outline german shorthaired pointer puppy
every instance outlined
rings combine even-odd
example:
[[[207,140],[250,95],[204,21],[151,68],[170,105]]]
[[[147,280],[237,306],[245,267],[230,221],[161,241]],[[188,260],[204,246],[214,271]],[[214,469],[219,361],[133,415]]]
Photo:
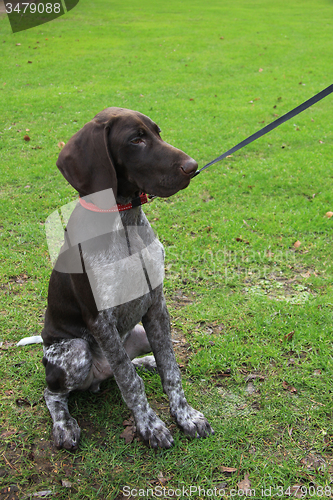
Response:
[[[142,380],[135,371],[135,366],[156,367],[161,378],[164,391],[169,397],[171,414],[185,434],[192,437],[206,437],[213,432],[206,418],[187,403],[182,387],[180,374],[172,347],[169,317],[162,289],[164,262],[163,247],[154,234],[140,206],[145,201],[143,193],[163,197],[168,197],[187,187],[198,164],[183,152],[163,141],[158,126],[142,113],[119,108],[108,108],[97,115],[69,140],[61,152],[57,164],[64,177],[79,192],[80,198],[70,217],[65,230],[65,241],[50,278],[45,324],[42,332],[47,388],[45,392],[45,400],[53,420],[53,436],[56,447],[74,450],[79,446],[80,428],[68,409],[68,394],[75,389],[98,391],[100,382],[114,376],[124,400],[133,413],[137,430],[141,437],[153,447],[170,448],[174,442],[171,433],[148,404]],[[154,356],[135,358],[153,351]]]

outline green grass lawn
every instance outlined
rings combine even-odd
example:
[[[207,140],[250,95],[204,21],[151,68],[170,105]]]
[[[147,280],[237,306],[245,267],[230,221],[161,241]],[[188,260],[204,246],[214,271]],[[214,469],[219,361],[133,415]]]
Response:
[[[45,385],[41,345],[18,348],[14,344],[24,336],[41,334],[50,269],[43,223],[49,214],[77,196],[55,167],[60,141],[66,141],[99,111],[108,106],[126,107],[145,113],[160,125],[163,138],[204,164],[333,82],[333,2],[329,0],[252,1],[230,0],[147,2],[97,0],[93,2],[82,0],[74,10],[53,22],[12,35],[7,17],[0,13],[1,70],[0,75],[1,304],[0,365],[1,409],[0,448],[0,500],[47,497],[62,499],[127,499],[129,489],[167,488],[159,498],[186,497],[190,485],[193,498],[207,498],[202,490],[222,490],[221,498],[238,498],[246,485],[252,487],[252,498],[333,498],[333,346],[332,231],[333,219],[324,216],[333,209],[333,142],[332,125],[333,99],[332,95],[282,126],[194,179],[189,188],[166,200],[158,199],[143,209],[166,248],[165,290],[172,320],[172,329],[188,401],[207,415],[216,433],[206,440],[187,440],[172,421],[158,375],[142,374],[150,403],[174,433],[174,449],[153,451],[137,440],[127,444],[120,435],[130,415],[113,380],[103,383],[101,394],[79,393],[72,396],[69,408],[83,429],[80,449],[74,454],[52,448],[51,421],[42,396]]]

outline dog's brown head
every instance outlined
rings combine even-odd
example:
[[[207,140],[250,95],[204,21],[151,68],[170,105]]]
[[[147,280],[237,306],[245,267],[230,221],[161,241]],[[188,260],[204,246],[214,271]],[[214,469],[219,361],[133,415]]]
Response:
[[[197,162],[180,150],[168,144],[161,139],[159,127],[148,117],[138,112],[120,108],[111,107],[104,110],[98,114],[70,139],[61,152],[57,162],[57,166],[68,181],[82,196],[88,195],[111,188],[119,201],[134,197],[141,191],[161,197],[168,197],[187,187],[198,166]],[[108,208],[106,205],[100,208]]]

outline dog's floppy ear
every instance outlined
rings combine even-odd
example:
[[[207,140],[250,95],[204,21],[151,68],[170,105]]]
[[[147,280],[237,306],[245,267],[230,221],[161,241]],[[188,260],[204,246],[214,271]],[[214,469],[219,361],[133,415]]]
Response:
[[[69,140],[60,153],[56,165],[69,183],[78,191],[81,196],[91,195],[111,188],[114,194],[113,203],[117,195],[117,177],[109,149],[108,142],[108,137],[114,116],[103,122],[94,119],[89,122]],[[96,196],[91,196],[92,201],[100,208],[105,209],[110,208],[111,199],[103,199],[103,196]]]

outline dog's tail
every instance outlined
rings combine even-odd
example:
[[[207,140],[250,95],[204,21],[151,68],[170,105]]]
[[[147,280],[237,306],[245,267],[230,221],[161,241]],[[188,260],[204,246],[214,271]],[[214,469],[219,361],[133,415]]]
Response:
[[[42,337],[40,336],[30,336],[32,337],[27,337],[20,340],[16,345],[18,346],[22,346],[30,344],[42,343],[43,341]]]

